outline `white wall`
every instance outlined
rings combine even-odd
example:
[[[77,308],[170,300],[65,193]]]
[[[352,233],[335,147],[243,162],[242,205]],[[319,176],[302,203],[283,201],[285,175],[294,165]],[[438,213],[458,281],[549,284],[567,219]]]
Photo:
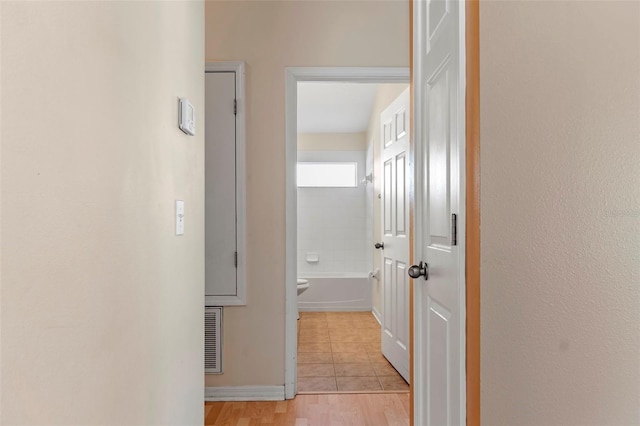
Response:
[[[365,186],[359,183],[364,177],[365,151],[298,151],[298,162],[355,162],[357,166],[357,186],[353,188],[319,188],[299,187],[297,191],[298,212],[297,217],[297,235],[298,239],[297,268],[298,275],[305,276],[316,274],[346,274],[365,275],[369,272],[370,249],[366,246],[367,236],[365,202]],[[308,253],[318,254],[319,262],[307,262]]]
[[[359,133],[299,133],[297,136],[297,149],[303,151],[320,151],[324,150],[335,151],[362,151],[366,149],[365,136],[365,132]]]
[[[203,287],[204,283],[203,172],[203,132],[200,126],[195,137],[188,137],[177,129],[177,97],[186,95],[195,105],[198,123],[202,123],[204,50],[203,2],[7,2],[0,3],[2,33],[1,213],[1,261],[2,357],[1,362],[2,424],[64,425],[203,424]],[[174,236],[174,199],[184,199],[186,211],[186,235]]]
[[[247,121],[247,227],[248,261],[247,306],[224,309],[224,374],[219,376],[207,375],[207,386],[256,385],[284,385],[285,321],[285,85],[285,66],[409,66],[409,3],[404,1],[368,1],[346,2],[322,1],[255,1],[240,2],[208,1],[206,5],[206,61],[241,60],[246,61]]]
[[[640,423],[640,8],[639,2],[482,2],[480,7],[481,119],[481,167],[482,415],[482,425],[636,425]]]

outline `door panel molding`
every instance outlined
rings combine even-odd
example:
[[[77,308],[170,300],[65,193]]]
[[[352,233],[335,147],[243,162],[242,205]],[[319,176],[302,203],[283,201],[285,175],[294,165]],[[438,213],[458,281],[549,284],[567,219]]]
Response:
[[[382,335],[382,353],[407,382],[411,382],[409,371],[410,358],[409,327],[409,293],[406,287],[408,280],[407,270],[410,259],[410,240],[407,236],[409,217],[409,184],[410,180],[408,162],[410,145],[409,141],[411,133],[405,124],[406,111],[410,108],[410,89],[408,88],[388,104],[380,114],[380,133],[386,142],[381,144],[381,159],[383,166],[382,214],[384,221],[382,229],[384,248],[382,254],[385,258],[385,269],[387,260],[393,264],[392,273],[383,275],[382,285],[383,289],[383,310],[382,314],[386,329]],[[391,141],[387,142],[388,127],[387,123],[391,123]],[[397,129],[400,122],[401,130]]]

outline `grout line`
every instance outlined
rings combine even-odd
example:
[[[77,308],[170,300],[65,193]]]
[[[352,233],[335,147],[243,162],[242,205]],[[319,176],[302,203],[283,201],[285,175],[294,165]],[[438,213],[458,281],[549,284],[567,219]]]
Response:
[[[381,390],[375,391],[370,390],[368,391],[364,390],[356,391],[341,391],[338,389],[336,368],[336,364],[334,356],[334,349],[333,344],[338,342],[334,342],[331,337],[331,329],[327,320],[326,326],[317,328],[316,330],[325,331],[329,334],[329,344],[331,356],[331,363],[333,370],[333,375],[336,391],[315,391],[299,392],[299,394],[329,393],[327,394],[336,393],[404,393],[407,391],[398,391],[384,390],[380,377],[373,367],[373,361],[367,348],[364,348],[364,352],[367,356],[367,363],[374,372],[374,376],[361,376],[364,377],[376,377]],[[360,343],[363,345],[367,345],[374,342],[343,342],[346,343]],[[362,329],[367,328],[373,328],[371,327],[361,327],[363,328],[354,327],[358,330],[358,334],[362,334]],[[359,364],[366,364],[361,362],[349,362],[352,364],[354,363]],[[298,336],[302,328],[303,327],[298,327]],[[323,317],[328,319],[328,315],[326,313]],[[317,341],[314,343],[327,343]],[[304,363],[307,364],[319,364],[317,363]]]

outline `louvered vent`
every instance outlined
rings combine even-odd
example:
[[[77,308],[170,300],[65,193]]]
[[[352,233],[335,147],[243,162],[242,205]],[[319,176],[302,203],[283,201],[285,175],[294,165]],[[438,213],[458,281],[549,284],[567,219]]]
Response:
[[[222,341],[221,331],[222,313],[222,307],[205,307],[205,373],[221,373],[221,347]]]

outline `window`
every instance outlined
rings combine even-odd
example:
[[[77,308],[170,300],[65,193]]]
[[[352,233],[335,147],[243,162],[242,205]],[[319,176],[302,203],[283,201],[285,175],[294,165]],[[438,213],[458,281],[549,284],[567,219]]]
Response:
[[[297,187],[335,187],[352,188],[357,186],[357,163],[353,162],[339,162],[323,163],[299,162],[297,165]]]

